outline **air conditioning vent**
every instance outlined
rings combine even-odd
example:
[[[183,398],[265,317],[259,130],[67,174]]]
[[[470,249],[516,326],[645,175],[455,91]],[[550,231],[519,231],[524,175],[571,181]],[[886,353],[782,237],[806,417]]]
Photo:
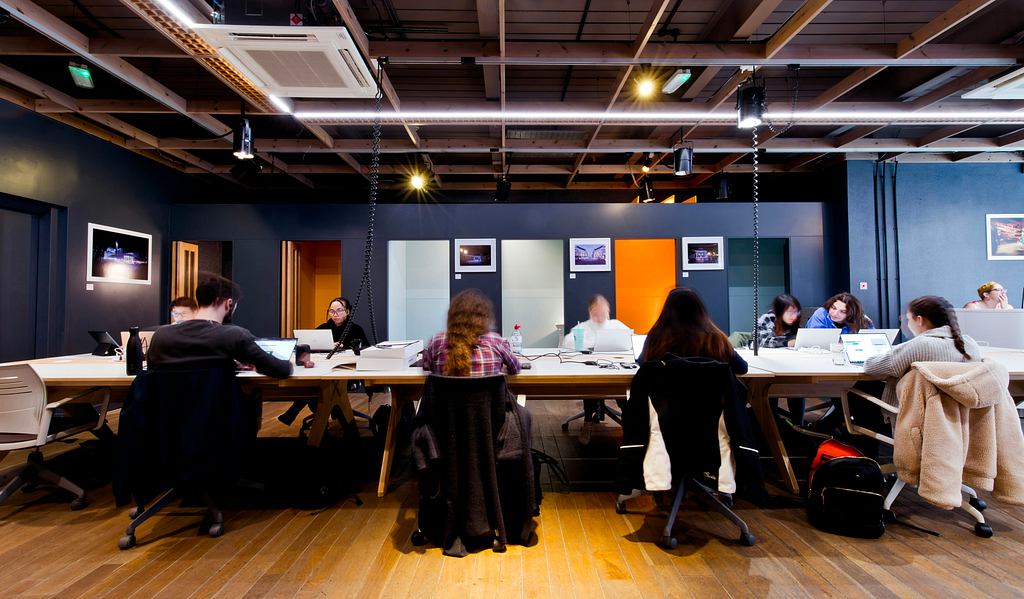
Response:
[[[200,37],[249,78],[264,93],[281,97],[300,98],[371,98],[375,96],[376,87],[370,71],[344,27],[302,27],[299,33],[292,27],[246,26],[230,25],[197,25],[193,27]]]
[[[1013,71],[1007,75],[986,84],[962,95],[961,97],[967,99],[978,99],[1015,100],[1024,99],[1024,68]]]

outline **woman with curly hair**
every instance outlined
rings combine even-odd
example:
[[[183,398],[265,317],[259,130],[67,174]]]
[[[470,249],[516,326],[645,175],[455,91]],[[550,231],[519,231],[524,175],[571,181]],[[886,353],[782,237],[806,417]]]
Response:
[[[806,328],[841,328],[841,333],[858,333],[863,329],[874,329],[875,327],[871,319],[867,317],[859,300],[848,292],[842,292],[832,297],[821,307],[814,312],[806,324]]]
[[[478,289],[467,289],[451,300],[447,320],[447,331],[435,334],[423,351],[423,368],[433,373],[449,376],[487,376],[501,373],[504,366],[508,374],[517,374],[520,370],[520,364],[506,341],[493,331],[494,315],[492,303]]]

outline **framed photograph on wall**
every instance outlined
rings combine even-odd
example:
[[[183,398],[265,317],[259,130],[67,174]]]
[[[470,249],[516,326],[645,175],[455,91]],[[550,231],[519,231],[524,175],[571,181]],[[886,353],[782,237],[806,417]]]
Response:
[[[1024,214],[987,214],[987,242],[988,260],[1024,260]]]
[[[485,272],[496,272],[497,255],[496,248],[496,239],[456,239],[454,249],[455,253],[454,260],[455,272],[460,273]]]
[[[88,249],[90,258],[87,263],[87,282],[109,282],[150,285],[151,278],[152,235],[90,223],[88,223]]]
[[[684,271],[705,270],[724,270],[724,248],[723,237],[683,237],[682,242],[682,262]]]
[[[611,238],[570,238],[570,272],[580,272],[611,271]]]

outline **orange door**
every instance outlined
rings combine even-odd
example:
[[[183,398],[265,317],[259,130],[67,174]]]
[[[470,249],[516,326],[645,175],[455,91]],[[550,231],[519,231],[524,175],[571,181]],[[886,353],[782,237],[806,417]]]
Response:
[[[634,330],[635,334],[647,334],[657,319],[669,292],[676,287],[676,260],[677,248],[675,239],[649,239],[645,240],[615,240],[615,263],[616,318]]]

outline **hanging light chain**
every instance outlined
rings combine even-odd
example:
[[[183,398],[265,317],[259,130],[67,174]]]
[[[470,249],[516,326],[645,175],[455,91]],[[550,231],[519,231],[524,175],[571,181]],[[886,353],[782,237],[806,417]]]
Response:
[[[758,355],[759,341],[758,321],[759,317],[759,248],[758,225],[759,179],[758,170],[759,166],[758,151],[757,126],[752,127],[753,172],[753,248],[754,326],[754,337],[753,341],[754,356]]]

